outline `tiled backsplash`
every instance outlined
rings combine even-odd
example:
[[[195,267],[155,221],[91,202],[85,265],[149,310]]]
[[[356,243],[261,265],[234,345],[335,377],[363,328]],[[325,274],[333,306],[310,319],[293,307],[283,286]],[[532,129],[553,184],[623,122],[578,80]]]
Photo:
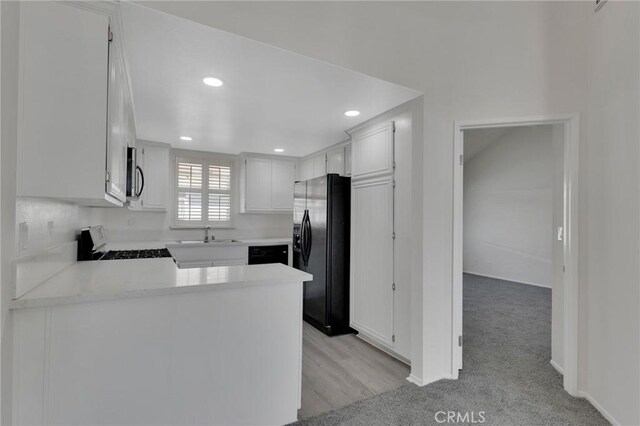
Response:
[[[202,229],[170,229],[171,221],[169,212],[147,212],[133,211],[126,209],[90,208],[90,224],[95,225],[104,225],[107,239],[112,242],[141,241],[160,241],[198,239],[203,238],[204,234]],[[210,233],[218,238],[255,238],[288,237],[292,231],[293,218],[291,214],[267,214],[263,215],[249,214],[237,214],[233,229],[212,229]]]
[[[57,200],[38,198],[18,198],[16,202],[16,240],[18,245],[17,252],[19,256],[35,253],[54,246],[74,241],[79,230],[89,225],[89,209]],[[25,240],[21,241],[20,223],[28,223],[28,229]]]

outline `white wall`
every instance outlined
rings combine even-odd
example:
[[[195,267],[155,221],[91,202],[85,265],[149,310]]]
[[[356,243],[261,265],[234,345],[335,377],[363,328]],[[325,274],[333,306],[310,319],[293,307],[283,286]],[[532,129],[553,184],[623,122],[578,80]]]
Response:
[[[563,124],[552,125],[552,140],[554,165],[553,172],[553,226],[551,231],[552,249],[552,330],[551,354],[554,367],[562,370],[564,366],[564,250],[564,242],[557,239],[557,227],[563,226],[564,218],[564,163],[565,131]]]
[[[586,237],[581,245],[581,294],[582,322],[584,338],[581,342],[582,355],[586,362],[582,367],[583,389],[620,424],[640,424],[640,196],[640,157],[640,2],[609,2],[596,14],[589,14],[588,97],[586,144],[586,157],[582,166],[588,195],[581,200],[582,230]]]
[[[423,284],[415,320],[424,353],[421,376],[425,383],[451,375],[451,345],[453,122],[459,120],[526,116],[581,112],[581,169],[579,241],[580,271],[580,389],[589,389],[618,420],[639,424],[638,414],[638,311],[638,176],[638,2],[609,2],[594,16],[592,2],[252,2],[144,2],[148,6],[422,91],[424,95],[424,149],[421,163],[423,176],[421,239],[421,264],[411,266],[421,273]]]
[[[554,165],[551,126],[531,126],[511,129],[464,164],[464,219],[463,270],[469,273],[551,288],[552,284],[553,172]],[[487,130],[471,130],[465,132],[464,139],[465,148],[474,143],[473,134]]]
[[[25,250],[17,250],[18,257],[27,254],[36,253],[50,247],[75,240],[80,229],[89,225],[89,209],[58,200],[41,198],[27,198],[19,197],[16,201],[16,226],[23,222],[28,222],[28,237]],[[49,230],[49,222],[54,224]],[[18,235],[18,227],[15,234]]]

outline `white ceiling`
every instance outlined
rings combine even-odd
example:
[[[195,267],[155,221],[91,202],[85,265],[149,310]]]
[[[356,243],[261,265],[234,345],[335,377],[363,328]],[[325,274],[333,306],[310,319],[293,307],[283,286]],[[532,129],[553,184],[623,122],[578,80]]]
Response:
[[[504,127],[503,128],[499,128],[477,129],[464,131],[464,161],[467,162],[486,149],[492,144],[514,128]]]
[[[256,152],[273,154],[273,148],[285,148],[283,155],[303,156],[346,139],[345,130],[420,95],[420,92],[293,53],[229,33],[137,5],[122,2],[126,52],[131,74],[138,139],[171,143],[175,147],[227,153]],[[204,76],[218,77],[226,83],[217,89],[206,86],[201,82]],[[361,110],[361,116],[354,118],[344,117],[343,112],[351,109]],[[191,136],[192,142],[180,141],[179,136]]]

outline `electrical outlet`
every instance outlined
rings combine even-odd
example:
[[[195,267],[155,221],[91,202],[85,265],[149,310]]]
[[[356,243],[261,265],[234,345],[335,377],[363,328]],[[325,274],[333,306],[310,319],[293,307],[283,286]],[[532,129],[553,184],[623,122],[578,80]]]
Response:
[[[20,251],[25,251],[28,247],[28,222],[23,222],[19,224],[18,241],[18,246]]]
[[[135,226],[135,218],[133,217],[129,217],[127,222],[128,226],[133,227],[131,226]]]

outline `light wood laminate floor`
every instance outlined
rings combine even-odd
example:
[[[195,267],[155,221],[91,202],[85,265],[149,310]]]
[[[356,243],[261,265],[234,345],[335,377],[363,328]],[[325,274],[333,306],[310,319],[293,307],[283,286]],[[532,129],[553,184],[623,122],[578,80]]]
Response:
[[[302,397],[302,406],[297,415],[300,420],[318,415],[397,388],[407,383],[406,379],[410,372],[410,367],[365,342],[354,335],[328,337],[305,322],[303,329]]]

